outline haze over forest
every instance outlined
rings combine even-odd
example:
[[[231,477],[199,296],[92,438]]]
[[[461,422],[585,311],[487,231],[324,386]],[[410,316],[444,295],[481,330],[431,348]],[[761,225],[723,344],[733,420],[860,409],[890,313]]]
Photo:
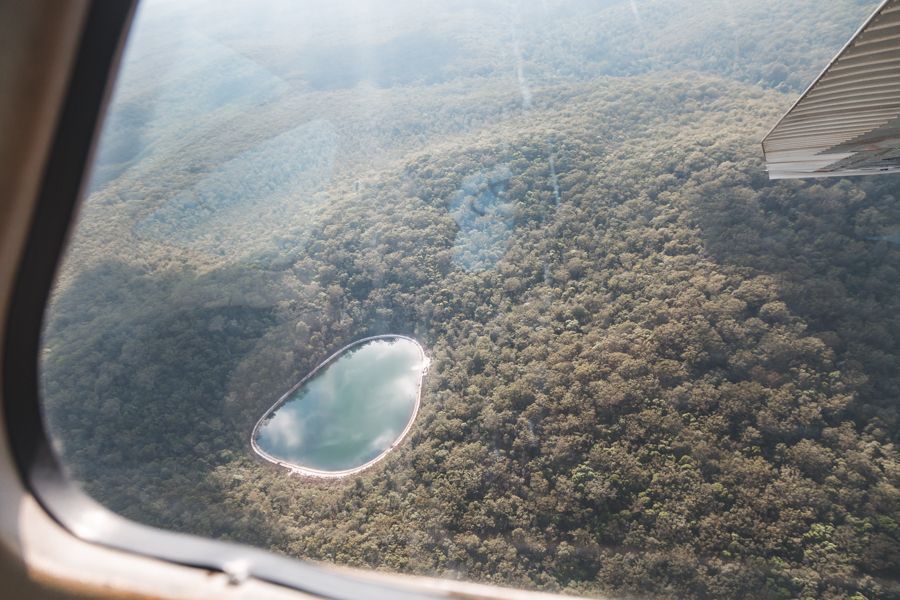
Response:
[[[91,184],[47,318],[42,375],[47,421],[69,470],[94,498],[127,517],[159,527],[247,543],[307,560],[577,594],[665,598],[900,598],[900,413],[900,209],[897,177],[769,182],[758,141],[877,5],[857,0],[337,1],[327,3],[145,0],[139,13],[103,133]],[[281,395],[335,350],[360,338],[390,332],[421,341],[431,359],[416,420],[404,441],[373,467],[348,479],[320,480],[294,476],[253,456],[248,441],[253,424]]]

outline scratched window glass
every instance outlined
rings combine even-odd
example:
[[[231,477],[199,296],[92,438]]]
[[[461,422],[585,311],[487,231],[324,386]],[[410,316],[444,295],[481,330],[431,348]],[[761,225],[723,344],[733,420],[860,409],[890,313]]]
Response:
[[[145,0],[139,7],[96,151],[87,191],[47,313],[41,362],[43,409],[55,447],[71,477],[98,501],[128,518],[163,528],[250,544],[299,559],[595,597],[700,598],[900,598],[900,508],[898,455],[900,206],[896,176],[769,181],[758,142],[877,6],[873,1],[681,0],[336,0],[328,3],[279,0]]]

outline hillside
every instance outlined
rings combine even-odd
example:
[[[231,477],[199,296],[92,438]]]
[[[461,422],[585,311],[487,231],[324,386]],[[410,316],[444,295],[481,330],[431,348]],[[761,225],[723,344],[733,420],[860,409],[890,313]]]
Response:
[[[132,519],[162,527],[248,543],[305,559],[583,594],[631,594],[659,598],[900,598],[900,458],[896,449],[900,392],[900,246],[890,241],[900,228],[896,178],[768,182],[757,143],[786,105],[872,7],[856,3],[694,3],[666,2],[526,3],[507,20],[509,6],[468,2],[433,17],[440,25],[425,39],[416,11],[390,15],[397,39],[380,39],[377,27],[340,47],[325,26],[311,40],[327,59],[278,36],[278,18],[258,25],[271,47],[244,41],[227,19],[191,38],[189,48],[205,48],[173,76],[198,88],[146,83],[166,54],[148,51],[130,56],[104,138],[106,146],[49,314],[42,371],[47,419],[72,474],[99,501]],[[276,399],[333,351],[363,336],[400,333],[420,340],[433,360],[409,438],[374,468],[338,482],[299,478],[253,458],[247,441],[254,422]],[[348,65],[363,46],[398,67],[360,74]],[[222,64],[248,84],[243,94],[221,86]],[[198,72],[217,74],[201,86]]]

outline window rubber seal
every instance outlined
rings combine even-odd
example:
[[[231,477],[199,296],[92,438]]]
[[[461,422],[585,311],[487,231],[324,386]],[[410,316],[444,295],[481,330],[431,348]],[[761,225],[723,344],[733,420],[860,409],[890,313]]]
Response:
[[[41,413],[39,378],[40,344],[44,312],[87,178],[96,137],[138,0],[90,0],[41,180],[25,245],[15,273],[5,325],[2,370],[5,433],[20,477],[25,487],[55,522],[83,541],[173,563],[226,574],[235,585],[251,577],[315,596],[340,600],[403,600],[417,598],[447,598],[447,592],[422,593],[341,573],[245,545],[159,529],[127,520],[95,502],[67,477],[53,451]]]

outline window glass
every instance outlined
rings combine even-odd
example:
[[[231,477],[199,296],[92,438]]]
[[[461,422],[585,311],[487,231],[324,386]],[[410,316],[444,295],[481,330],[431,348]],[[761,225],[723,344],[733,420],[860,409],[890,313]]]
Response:
[[[769,182],[758,142],[877,4],[855,0],[471,0],[294,1],[144,0],[135,22],[92,168],[90,186],[48,309],[41,361],[43,408],[54,443],[69,472],[94,498],[126,517],[163,528],[251,544],[300,559],[594,596],[635,594],[652,598],[900,598],[900,467],[896,450],[900,385],[900,209],[897,176]]]

